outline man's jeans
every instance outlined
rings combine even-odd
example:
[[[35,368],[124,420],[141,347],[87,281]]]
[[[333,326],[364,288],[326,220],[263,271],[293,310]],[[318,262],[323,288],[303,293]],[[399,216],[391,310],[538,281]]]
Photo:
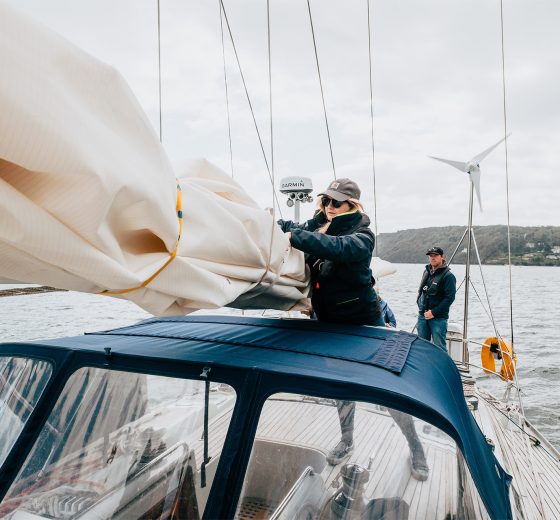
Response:
[[[419,337],[430,341],[437,346],[441,348],[447,353],[446,337],[448,320],[441,318],[433,318],[428,320],[422,315],[418,315],[417,331]]]

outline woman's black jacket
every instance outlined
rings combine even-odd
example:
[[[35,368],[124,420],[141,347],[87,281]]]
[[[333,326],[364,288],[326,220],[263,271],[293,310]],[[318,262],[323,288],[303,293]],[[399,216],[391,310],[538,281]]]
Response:
[[[359,212],[346,213],[335,217],[325,233],[320,233],[316,230],[326,223],[326,218],[322,212],[318,212],[313,219],[301,224],[280,220],[279,224],[284,232],[291,232],[291,243],[293,247],[306,253],[306,261],[311,271],[311,294],[313,309],[318,319],[322,321],[358,324],[374,324],[381,314],[376,292],[373,288],[374,282],[370,266],[376,237],[369,228],[370,220],[368,216]]]

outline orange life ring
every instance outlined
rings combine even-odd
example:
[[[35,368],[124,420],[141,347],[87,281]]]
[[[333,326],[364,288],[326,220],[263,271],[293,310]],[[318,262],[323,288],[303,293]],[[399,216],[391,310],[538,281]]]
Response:
[[[496,337],[489,337],[483,342],[481,353],[481,359],[483,368],[485,372],[497,373],[495,359],[502,360],[499,375],[506,380],[514,380],[516,361],[516,355],[512,354],[513,350],[510,342],[506,340],[500,340]]]

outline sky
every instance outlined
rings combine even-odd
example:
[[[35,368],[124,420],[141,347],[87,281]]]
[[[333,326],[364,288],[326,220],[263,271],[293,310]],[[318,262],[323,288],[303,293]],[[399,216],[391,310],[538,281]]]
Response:
[[[475,206],[474,225],[507,224],[507,188],[509,192],[510,224],[531,226],[560,225],[558,165],[560,161],[560,68],[558,64],[560,5],[556,0],[503,0],[506,111],[504,115],[500,0],[370,0],[372,60],[374,154],[372,150],[367,0],[310,0],[336,176],[354,178],[362,188],[362,199],[379,232],[434,226],[467,224],[469,185],[467,175],[427,157],[431,155],[464,162],[503,138],[507,121],[507,163],[510,180],[506,182],[506,147],[502,143],[481,164],[482,213]],[[160,0],[162,112],[162,143],[172,161],[204,157],[232,175],[223,61],[227,79],[233,155],[233,176],[263,208],[273,205],[271,185],[226,27],[223,53],[218,0]],[[271,84],[269,74],[266,0],[223,0],[268,161],[271,165],[270,87],[272,91],[272,126],[275,185],[285,176],[308,176],[318,194],[334,179],[306,0],[270,0]],[[155,128],[159,132],[157,0],[4,0],[42,22],[89,53],[121,71]],[[279,194],[282,216],[290,219],[294,214]],[[310,217],[315,204],[302,205],[302,217]],[[376,198],[373,189],[375,168]]]

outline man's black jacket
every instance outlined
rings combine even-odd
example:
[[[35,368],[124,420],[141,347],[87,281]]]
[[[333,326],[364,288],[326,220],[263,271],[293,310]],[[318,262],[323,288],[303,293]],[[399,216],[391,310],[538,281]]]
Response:
[[[380,309],[376,294],[373,288],[373,279],[370,266],[375,242],[374,233],[369,229],[370,221],[368,216],[359,212],[346,213],[335,217],[324,234],[315,231],[327,222],[323,212],[318,212],[314,218],[303,224],[296,224],[290,221],[278,221],[284,232],[291,232],[291,243],[293,247],[306,253],[306,261],[311,271],[312,304],[313,309],[319,320],[339,323],[372,324],[380,315]]]
[[[419,307],[419,312],[423,314],[426,310],[431,310],[434,317],[439,318],[448,319],[449,315],[449,309],[455,298],[456,292],[456,277],[450,272],[449,267],[445,265],[439,268],[432,274],[431,267],[428,263],[425,268],[419,289],[417,302]]]

